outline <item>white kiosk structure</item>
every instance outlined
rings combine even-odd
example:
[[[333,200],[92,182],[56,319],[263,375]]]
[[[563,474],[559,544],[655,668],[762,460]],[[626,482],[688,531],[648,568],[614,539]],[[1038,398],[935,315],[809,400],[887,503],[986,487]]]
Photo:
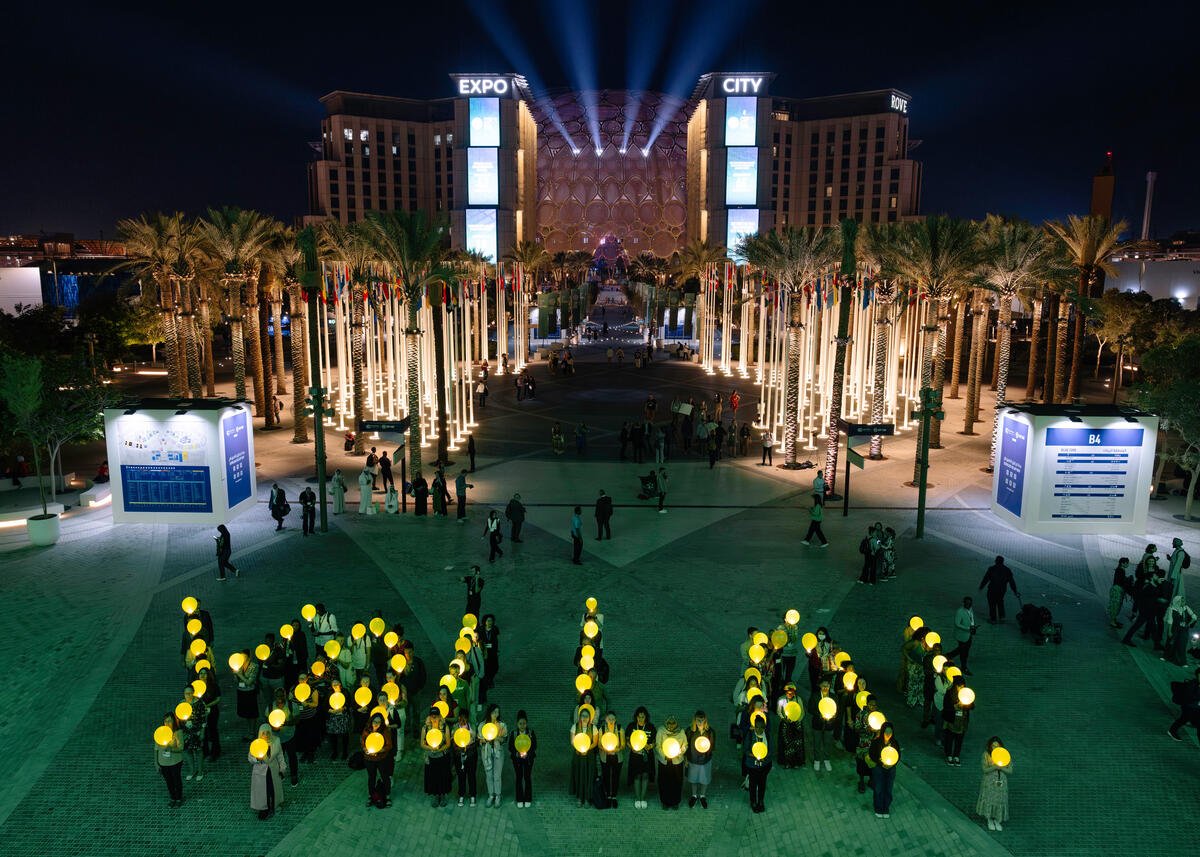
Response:
[[[256,485],[251,412],[248,405],[228,399],[145,399],[135,404],[104,411],[107,452],[111,476],[113,523],[152,523],[213,525],[226,523],[256,504]]]
[[[991,511],[1016,528],[1029,534],[1143,534],[1145,529],[1155,458],[1159,417],[1132,408],[1103,405],[1074,406],[1025,404],[1005,406],[1001,416],[999,449],[994,474]]]

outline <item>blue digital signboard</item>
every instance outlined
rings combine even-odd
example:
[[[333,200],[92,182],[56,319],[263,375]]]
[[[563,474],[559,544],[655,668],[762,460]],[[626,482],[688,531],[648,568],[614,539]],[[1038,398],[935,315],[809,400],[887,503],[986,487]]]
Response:
[[[499,98],[491,97],[476,97],[469,99],[469,140],[468,145],[474,147],[500,147],[500,119]]]
[[[999,468],[999,474],[996,484],[996,503],[1019,518],[1021,513],[1030,426],[1024,422],[1007,415],[1002,423]]]
[[[732,96],[726,99],[726,121],[725,142],[726,146],[756,146],[756,128],[757,98],[750,96]]]
[[[170,465],[128,465],[122,464],[120,468],[122,484],[123,507],[126,512],[172,512],[211,513],[213,509],[209,471],[207,466],[198,467]]]
[[[757,181],[758,149],[754,147],[731,147],[727,149],[726,182],[726,204],[733,206],[741,205],[754,206],[757,201]]]
[[[227,417],[222,424],[228,504],[230,509],[251,496],[251,478],[249,448],[249,437],[250,429],[248,416],[244,411]]]
[[[494,148],[479,148],[471,147],[467,151],[468,204],[472,206],[495,206],[499,203],[498,160],[498,150]]]
[[[465,213],[466,229],[465,242],[468,250],[479,253],[490,260],[494,261],[498,258],[497,245],[497,214],[496,209],[467,209]]]

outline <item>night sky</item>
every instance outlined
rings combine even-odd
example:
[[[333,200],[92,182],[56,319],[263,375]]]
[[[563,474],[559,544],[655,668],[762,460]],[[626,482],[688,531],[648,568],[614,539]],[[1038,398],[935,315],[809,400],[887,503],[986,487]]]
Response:
[[[67,231],[85,237],[112,236],[116,219],[158,209],[200,213],[208,204],[253,207],[290,221],[307,210],[305,166],[323,114],[317,98],[335,88],[409,97],[450,96],[450,71],[519,71],[543,87],[651,88],[688,94],[702,71],[776,71],[773,94],[804,97],[894,86],[911,94],[911,137],[924,141],[913,155],[924,163],[924,212],[979,217],[989,210],[1039,220],[1087,210],[1091,177],[1112,149],[1116,168],[1116,214],[1140,231],[1146,170],[1159,172],[1152,234],[1200,228],[1200,13],[1196,2],[1111,4],[1063,2],[807,3],[778,0],[695,0],[586,3],[581,0],[436,0],[432,2],[323,4],[318,13],[305,4],[210,3],[160,4],[155,12],[100,10],[101,4],[23,4],[7,13],[0,63],[5,86],[0,168],[0,233]]]

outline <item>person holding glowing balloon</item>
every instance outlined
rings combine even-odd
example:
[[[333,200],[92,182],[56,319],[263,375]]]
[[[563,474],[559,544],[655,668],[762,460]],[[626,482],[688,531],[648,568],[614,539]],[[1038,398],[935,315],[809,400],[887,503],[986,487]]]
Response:
[[[525,710],[518,710],[515,730],[510,735],[508,744],[515,775],[515,803],[520,808],[529,808],[532,804],[532,771],[537,749],[537,735],[529,726]]]
[[[988,740],[981,758],[982,777],[975,812],[986,819],[989,830],[999,832],[1003,830],[1002,824],[1008,821],[1008,778],[1012,770],[1012,757],[999,737],[993,736]]]
[[[635,711],[633,721],[626,726],[626,737],[628,749],[627,784],[633,787],[635,800],[634,807],[642,810],[648,807],[646,796],[649,782],[654,780],[654,763],[652,755],[656,743],[657,731],[650,719],[648,711],[644,706],[639,706]]]
[[[251,741],[247,758],[251,765],[251,793],[250,800],[251,808],[257,811],[260,820],[265,820],[273,815],[277,807],[283,803],[282,773],[286,773],[286,763],[280,741],[273,733],[270,725],[264,723],[259,726],[258,737]]]
[[[751,725],[743,744],[743,765],[749,776],[749,801],[753,812],[760,813],[765,811],[764,798],[767,778],[772,766],[771,743],[767,728],[767,717],[759,711],[751,720]]]
[[[372,714],[367,727],[361,735],[361,744],[365,766],[367,771],[368,807],[386,808],[391,805],[390,796],[391,779],[394,767],[394,746],[390,731],[386,726],[384,714],[377,709]]]
[[[168,711],[163,718],[163,723],[153,733],[155,745],[155,760],[157,768],[167,785],[169,796],[169,807],[176,808],[183,803],[182,779],[181,775],[184,758],[183,737],[179,730],[179,724],[174,713]]]
[[[880,725],[879,734],[870,744],[867,755],[867,764],[871,770],[871,779],[874,798],[874,811],[877,818],[889,818],[896,770],[900,757],[900,745],[894,734],[893,724],[888,720]]]
[[[570,729],[571,744],[573,752],[570,770],[570,781],[569,794],[577,799],[579,807],[584,807],[592,794],[593,784],[598,776],[597,750],[598,732],[594,724],[594,707],[588,703],[582,703],[577,710],[575,719]]]
[[[704,809],[709,808],[706,793],[712,778],[712,761],[715,736],[704,711],[698,710],[694,715],[692,723],[686,731],[687,751],[686,761],[687,779],[691,787],[691,796],[688,803],[690,809],[698,801]]]
[[[499,706],[493,703],[488,705],[484,720],[478,731],[480,759],[483,767],[488,795],[487,807],[499,807],[501,802],[504,747],[508,732],[507,728],[501,719]]]
[[[656,737],[655,752],[658,768],[658,786],[660,801],[664,809],[678,810],[682,797],[683,767],[688,746],[687,738],[674,716],[668,716]]]
[[[437,700],[431,708],[421,733],[421,747],[425,754],[424,773],[424,791],[431,796],[431,807],[444,806],[451,787],[452,775],[451,759],[449,753],[450,731],[445,722],[444,710],[448,710],[448,704],[443,700]]]

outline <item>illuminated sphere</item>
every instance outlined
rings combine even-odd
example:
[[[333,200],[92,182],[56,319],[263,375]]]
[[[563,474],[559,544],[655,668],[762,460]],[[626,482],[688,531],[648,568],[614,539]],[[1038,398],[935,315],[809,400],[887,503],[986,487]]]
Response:
[[[329,698],[329,706],[332,711],[339,711],[345,706],[345,695],[340,692],[333,692]]]
[[[913,632],[924,626],[924,620],[919,616],[914,615],[908,622],[908,626]]]
[[[874,711],[869,714],[867,720],[868,726],[874,731],[878,731],[882,726],[885,721],[884,715],[878,711]]]
[[[390,649],[395,647],[399,641],[399,637],[397,633],[393,631],[389,631],[384,635],[383,640],[385,646]]]
[[[753,727],[760,723],[765,723],[766,719],[766,714],[761,711],[753,711],[750,716],[750,723]]]
[[[460,748],[465,749],[471,742],[471,733],[469,729],[464,727],[460,727],[455,730],[452,737],[455,744]]]
[[[757,664],[763,661],[766,655],[766,650],[764,646],[756,643],[749,648],[749,657],[752,663]]]
[[[379,752],[383,749],[385,742],[384,736],[378,732],[372,732],[366,736],[364,743],[364,748],[367,753],[371,754],[375,754]],[[442,733],[438,732],[439,738]]]
[[[386,623],[381,617],[373,617],[368,624],[369,629],[373,635],[377,637],[383,634],[386,629]]]
[[[231,671],[236,672],[240,671],[246,663],[246,657],[240,652],[235,652],[229,656],[228,663]]]
[[[310,668],[310,672],[317,677],[322,677],[326,671],[326,666],[324,662],[318,660],[313,663]]]
[[[271,654],[271,648],[264,643],[257,646],[255,650],[255,657],[261,661],[267,660]]]
[[[452,668],[457,666],[459,676],[464,675],[467,671],[467,666],[465,661],[461,657],[457,657],[449,663],[449,667]]]
[[[285,711],[281,709],[273,709],[268,716],[268,722],[274,729],[280,729],[287,722],[287,716]]]
[[[394,682],[389,681],[382,686],[381,690],[388,698],[391,703],[395,703],[399,696],[400,691],[398,685]],[[446,716],[445,712],[442,716]]]
[[[884,747],[880,752],[880,761],[884,766],[889,768],[895,766],[899,760],[899,753],[894,747],[889,745]]]
[[[432,728],[427,731],[425,736],[426,744],[431,748],[436,749],[440,747],[444,739],[444,735],[442,729],[432,729]]]
[[[186,614],[190,615],[195,612],[198,607],[198,601],[195,597],[189,596],[183,599],[181,603],[181,607],[183,611]]]
[[[844,689],[848,691],[853,691],[856,685],[858,677],[856,673],[852,671],[850,671],[843,674],[842,679]]]
[[[306,701],[311,695],[311,687],[306,683],[298,683],[293,692],[296,699],[302,702]]]
[[[598,606],[598,600],[594,597],[588,597],[585,601],[585,606],[588,612],[594,613]]]
[[[186,721],[190,719],[193,710],[191,704],[184,702],[180,702],[175,708],[174,712],[176,717],[181,721]]]
[[[301,615],[304,620],[311,622],[316,615],[316,609],[314,605],[310,603],[311,604],[305,604],[301,609]]]
[[[361,686],[355,690],[354,699],[356,703],[359,707],[367,706],[373,700],[374,695],[370,687]]]
[[[636,752],[641,752],[646,746],[648,739],[647,733],[643,730],[639,729],[635,729],[629,736],[629,747]]]
[[[589,657],[594,658],[596,654],[596,651],[594,646],[590,644],[584,644],[581,648],[581,657]]]
[[[944,655],[939,654],[933,658],[932,665],[936,673],[940,674],[945,666],[947,659]]]
[[[353,625],[351,631],[352,639],[357,640],[362,639],[366,633],[366,626],[361,622]]]
[[[153,736],[155,743],[162,747],[166,747],[173,741],[174,735],[174,731],[168,726],[163,725],[158,727],[154,732]]]
[[[514,748],[520,753],[528,752],[532,744],[530,736],[526,734],[518,734],[514,740]]]
[[[601,747],[608,753],[612,753],[616,752],[619,746],[619,737],[614,733],[610,732],[606,732],[601,736],[600,743]]]
[[[255,758],[261,760],[265,758],[269,750],[269,743],[265,740],[261,738],[255,738],[250,744],[249,753]]]
[[[761,689],[756,687],[757,688],[751,688],[746,691],[746,696],[747,702],[752,702],[756,697],[761,697],[765,698],[765,695]]]
[[[961,670],[955,666],[948,666],[944,668],[944,676],[948,681],[953,682],[954,679],[962,674]]]
[[[572,740],[573,747],[579,754],[585,754],[591,749],[591,738],[585,733],[577,733]]]
[[[439,681],[439,685],[447,688],[450,693],[454,693],[458,685],[458,681],[452,674],[444,674]]]
[[[594,724],[596,720],[596,712],[594,706],[586,703],[578,707],[578,713],[581,714],[586,711],[589,715],[589,719]]]
[[[595,661],[593,657],[585,656],[581,656],[579,664],[581,670],[589,670],[593,669],[595,665]]]
[[[435,708],[443,719],[447,717],[449,713],[449,706],[447,702],[442,700],[436,700],[431,707]]]
[[[211,669],[212,666],[210,661],[202,658],[195,663],[194,668],[195,671],[198,675],[201,669]]]
[[[196,636],[202,628],[202,622],[196,618],[192,618],[187,621],[186,625],[186,629],[191,636]]]
[[[473,629],[477,628],[478,620],[474,614],[468,613],[462,617],[462,626]]]
[[[932,649],[933,646],[941,642],[940,634],[934,631],[930,631],[924,638],[924,643],[926,647]]]
[[[328,657],[335,660],[341,652],[341,644],[336,640],[329,640],[323,645],[323,650]]]
[[[834,655],[834,663],[839,667],[852,660],[851,656],[848,652],[840,651]]]
[[[407,666],[407,660],[403,654],[396,654],[391,657],[389,662],[392,669],[395,673],[399,674],[404,672]]]
[[[855,698],[855,702],[858,708],[865,708],[869,694],[867,690],[857,691]]]
[[[377,705],[368,712],[368,720],[372,719],[377,714],[381,715],[384,725],[388,725],[389,721],[388,713],[386,707],[381,705]]]
[[[207,649],[207,642],[199,637],[191,642],[189,649],[192,655],[197,657],[205,653]]]
[[[668,737],[663,741],[663,752],[666,757],[670,759],[677,758],[682,752],[682,747],[680,743],[677,739]]]
[[[830,697],[822,697],[818,703],[818,710],[823,719],[830,720],[837,714],[837,705],[834,699]]]
[[[456,640],[455,649],[457,652],[464,653],[470,650],[472,646],[472,644],[470,640],[464,637],[461,637]]]
[[[707,753],[711,748],[711,740],[707,737],[702,735],[695,738],[694,745],[696,751],[701,754]]]
[[[1009,765],[1012,761],[1010,752],[1005,747],[997,747],[992,750],[990,755],[992,763],[998,766],[1004,767]]]
[[[588,639],[594,639],[599,632],[599,625],[593,620],[588,620],[583,627],[583,632]]]
[[[786,631],[782,630],[777,630],[771,633],[770,641],[773,648],[777,649],[781,649],[788,643],[788,635]]]
[[[197,698],[202,698],[206,692],[207,688],[206,682],[200,678],[192,682],[192,686],[194,693]]]
[[[582,693],[592,687],[592,680],[589,675],[581,673],[575,678],[575,686],[578,692]]]
[[[496,723],[488,722],[483,725],[480,729],[480,734],[483,740],[487,741],[491,741],[495,740],[499,733],[499,728]]]
[[[791,700],[784,705],[784,714],[789,720],[794,722],[799,721],[802,715],[803,711],[801,704],[795,700]]]
[[[765,759],[768,754],[768,749],[767,744],[763,741],[756,741],[752,746],[751,751],[754,758],[761,760]]]
[[[476,629],[463,626],[458,633],[458,637],[467,639],[473,641],[477,640],[478,635]]]
[[[811,632],[806,632],[801,639],[801,644],[806,652],[811,652],[817,645],[818,641],[816,635]]]
[[[963,686],[958,692],[958,701],[964,706],[970,706],[974,704],[975,700],[975,693],[971,688]]]
[[[762,676],[760,670],[755,667],[748,667],[744,673],[744,680],[748,681],[752,676],[761,683]]]
[[[769,636],[764,632],[758,631],[753,634],[751,643],[765,647],[769,644]]]
[[[784,619],[786,624],[790,626],[796,626],[800,620],[800,614],[798,610],[794,609],[789,609],[785,614]]]
[[[294,634],[294,627],[290,624],[285,624],[280,627],[279,633],[281,638],[285,640],[290,640]]]

